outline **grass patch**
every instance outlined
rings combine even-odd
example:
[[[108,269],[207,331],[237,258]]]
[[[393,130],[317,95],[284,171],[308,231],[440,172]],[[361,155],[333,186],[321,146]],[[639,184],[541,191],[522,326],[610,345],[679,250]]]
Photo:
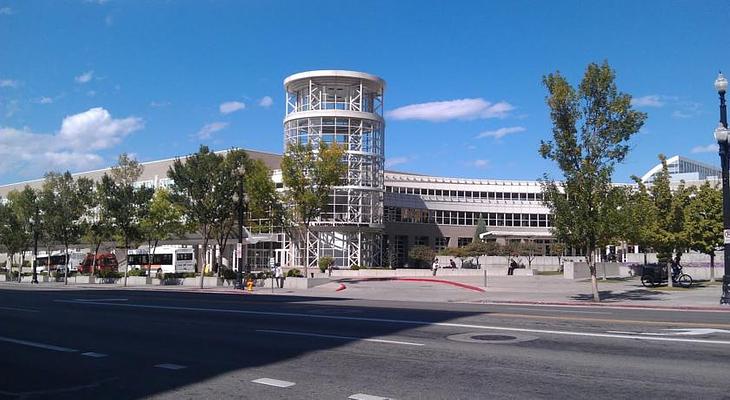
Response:
[[[558,275],[563,275],[563,272],[557,271],[537,271],[536,274],[539,275],[551,276]]]

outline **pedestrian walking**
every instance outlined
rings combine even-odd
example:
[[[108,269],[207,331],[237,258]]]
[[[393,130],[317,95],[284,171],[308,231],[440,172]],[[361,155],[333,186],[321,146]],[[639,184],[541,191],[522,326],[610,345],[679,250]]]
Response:
[[[436,276],[437,271],[439,267],[439,263],[438,258],[434,258],[434,260],[432,266],[432,275],[435,276]]]
[[[277,287],[279,288],[283,288],[283,284],[284,278],[283,270],[280,264],[277,263],[275,267],[275,278],[277,283]]]

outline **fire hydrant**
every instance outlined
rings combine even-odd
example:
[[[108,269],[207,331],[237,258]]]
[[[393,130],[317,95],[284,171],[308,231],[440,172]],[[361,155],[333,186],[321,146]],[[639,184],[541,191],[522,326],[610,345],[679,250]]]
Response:
[[[246,283],[246,287],[249,292],[251,292],[253,291],[254,281],[252,279],[248,279]]]

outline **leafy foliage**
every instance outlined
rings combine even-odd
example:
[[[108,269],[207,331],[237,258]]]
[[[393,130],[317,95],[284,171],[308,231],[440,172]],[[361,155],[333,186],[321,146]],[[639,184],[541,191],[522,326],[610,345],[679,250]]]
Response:
[[[542,157],[556,162],[563,175],[563,181],[560,185],[546,175],[542,179],[545,204],[550,208],[553,215],[553,233],[558,240],[575,248],[587,249],[587,260],[591,274],[594,300],[599,301],[593,257],[598,247],[607,243],[619,235],[613,222],[618,219],[617,207],[620,203],[621,191],[610,184],[615,165],[623,161],[629,150],[628,141],[643,125],[646,115],[631,108],[631,96],[618,91],[615,81],[615,73],[605,61],[602,65],[589,64],[578,88],[573,88],[559,72],[549,74],[542,79],[548,91],[547,101],[553,126],[553,139],[541,142],[539,152]]]
[[[435,251],[428,246],[420,245],[415,245],[410,248],[408,253],[409,259],[413,260],[416,264],[416,267],[419,268],[423,267],[424,263],[428,266],[428,262],[429,263],[434,260],[435,256]]]
[[[688,243],[690,248],[710,256],[711,266],[711,279],[714,279],[714,265],[715,251],[723,246],[723,224],[722,191],[705,182],[699,189],[691,200],[689,205],[685,208],[684,225],[686,231]]]

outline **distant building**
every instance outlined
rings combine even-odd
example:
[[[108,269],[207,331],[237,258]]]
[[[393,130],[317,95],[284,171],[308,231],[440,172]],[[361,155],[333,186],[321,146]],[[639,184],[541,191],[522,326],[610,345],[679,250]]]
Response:
[[[680,181],[691,182],[695,182],[708,180],[713,181],[717,181],[721,175],[721,168],[677,155],[666,160],[671,183],[679,183]],[[658,173],[662,172],[662,164],[658,163],[641,177],[642,182],[647,183],[652,183]]]

